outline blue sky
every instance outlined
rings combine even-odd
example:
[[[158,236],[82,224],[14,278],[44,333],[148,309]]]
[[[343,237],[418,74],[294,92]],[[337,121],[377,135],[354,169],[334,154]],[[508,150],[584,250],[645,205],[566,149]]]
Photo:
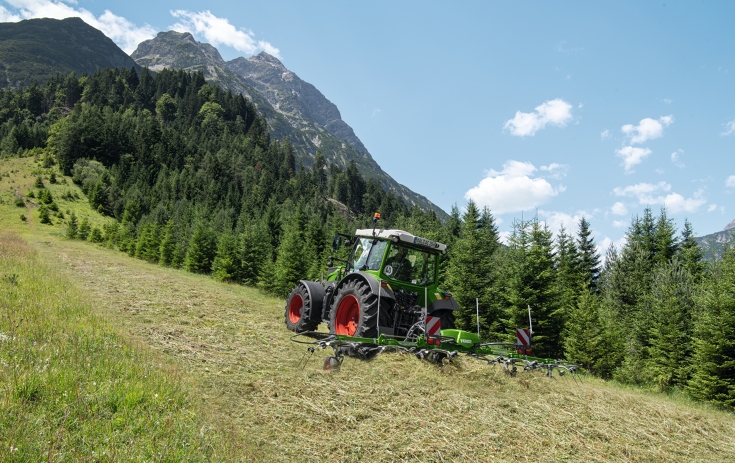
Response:
[[[735,16],[735,2],[629,1],[482,1],[448,2],[375,0],[371,2],[322,1],[172,2],[85,0],[66,2],[43,0],[0,0],[0,19],[5,21],[31,17],[62,17],[78,15],[107,34],[129,53],[141,41],[160,31],[189,29],[198,40],[214,44],[226,60],[266,51],[279,57],[285,66],[316,87],[335,104],[380,165],[396,179],[448,211],[454,203],[462,207],[469,197],[493,210],[503,232],[509,232],[514,217],[538,215],[555,230],[561,225],[574,229],[583,214],[592,223],[597,243],[604,247],[622,239],[632,217],[650,204],[656,214],[664,204],[680,228],[688,217],[698,235],[717,232],[735,217]]]

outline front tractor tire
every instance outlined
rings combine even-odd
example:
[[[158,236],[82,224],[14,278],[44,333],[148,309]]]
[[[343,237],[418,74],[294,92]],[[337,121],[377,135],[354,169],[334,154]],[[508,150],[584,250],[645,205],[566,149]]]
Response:
[[[320,322],[310,320],[310,315],[312,306],[309,293],[303,284],[298,284],[291,292],[287,300],[285,308],[285,322],[288,329],[294,332],[298,333],[315,330]]]
[[[378,310],[378,296],[372,292],[368,284],[364,280],[353,279],[339,288],[336,293],[330,314],[329,328],[331,333],[348,336],[374,338],[378,336],[377,318]]]

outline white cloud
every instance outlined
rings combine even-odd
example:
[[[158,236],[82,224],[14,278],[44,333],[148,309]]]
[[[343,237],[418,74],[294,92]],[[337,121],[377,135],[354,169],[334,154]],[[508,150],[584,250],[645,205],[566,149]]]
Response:
[[[726,130],[720,134],[723,136],[726,136],[735,133],[735,120],[733,120],[725,124],[726,126]]]
[[[465,198],[474,200],[480,207],[488,206],[494,214],[499,214],[528,210],[546,202],[566,189],[562,186],[555,188],[544,178],[530,178],[537,169],[532,163],[510,160],[504,163],[502,171],[490,170],[477,186],[472,188],[466,192]]]
[[[674,165],[680,169],[685,167],[685,164],[680,161],[680,157],[684,152],[683,150],[679,149],[678,150],[672,153],[671,156],[671,160]]]
[[[714,203],[713,203],[708,206],[707,212],[712,212],[716,210],[717,209],[717,205]]]
[[[567,233],[572,232],[572,234],[576,232],[580,220],[585,216],[588,220],[592,217],[584,211],[580,211],[572,215],[563,212],[539,210],[538,213],[544,220],[543,220],[552,232],[557,235],[562,226],[566,229]]]
[[[725,186],[728,188],[735,188],[735,175],[730,175],[725,181]]]
[[[616,215],[623,216],[628,214],[628,210],[622,202],[615,202],[611,209],[612,213]]]
[[[514,118],[507,121],[503,126],[504,130],[508,130],[513,136],[532,136],[539,130],[544,128],[549,124],[563,128],[572,117],[571,112],[572,105],[559,98],[547,101],[536,107],[534,112],[530,113],[525,113],[517,111]]]
[[[691,213],[695,212],[707,202],[703,196],[704,190],[701,189],[695,192],[691,198],[686,198],[680,194],[671,191],[671,185],[663,181],[656,184],[642,183],[625,187],[616,187],[612,192],[618,196],[636,197],[640,204],[648,205],[659,204],[666,207],[672,213],[686,212]]]
[[[630,144],[639,144],[651,139],[660,138],[663,134],[664,127],[670,125],[674,120],[672,115],[661,117],[657,120],[650,118],[643,118],[636,127],[631,124],[623,125],[620,130],[630,138]]]
[[[616,150],[616,154],[623,159],[623,165],[626,172],[631,170],[633,166],[639,164],[648,156],[653,152],[650,149],[646,148],[626,146]]]
[[[10,5],[17,10],[17,14],[12,14],[5,9],[0,10],[0,20],[5,21],[17,21],[22,19],[45,18],[62,19],[72,17],[79,17],[89,25],[99,30],[111,39],[127,53],[132,53],[140,42],[154,37],[156,31],[147,24],[141,27],[137,26],[123,17],[114,14],[108,9],[98,17],[84,8],[74,8],[59,0],[4,0]]]
[[[230,24],[228,19],[215,16],[209,10],[197,12],[185,10],[171,10],[170,14],[181,21],[170,27],[177,30],[190,32],[194,34],[203,36],[205,40],[214,46],[223,45],[229,46],[247,54],[254,54],[261,50],[280,59],[280,51],[269,43],[261,40],[254,40],[254,32],[241,30]]]
[[[667,192],[671,190],[671,185],[663,181],[656,184],[645,183],[641,183],[634,185],[627,186],[623,188],[619,187],[614,188],[613,193],[617,196],[623,196],[640,197],[644,195],[648,195],[652,193],[662,191]]]
[[[18,15],[16,15],[12,13],[5,8],[1,6],[0,7],[0,22],[17,22],[23,19]]]
[[[618,228],[622,228],[627,226],[628,224],[629,223],[623,220],[614,220],[613,223],[613,227]]]
[[[665,98],[661,100],[666,104],[670,104],[674,101],[671,99]]]
[[[560,164],[556,163],[552,163],[547,166],[541,166],[539,170],[548,172],[547,178],[560,179],[565,177],[568,171],[569,167],[568,165]]]
[[[607,129],[606,129],[600,133],[601,140],[604,140],[610,137],[611,135],[609,130]]]

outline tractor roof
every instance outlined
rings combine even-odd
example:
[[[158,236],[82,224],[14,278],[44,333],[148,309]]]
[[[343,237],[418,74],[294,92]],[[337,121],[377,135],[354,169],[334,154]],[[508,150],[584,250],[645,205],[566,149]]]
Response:
[[[373,235],[373,229],[358,229],[355,233],[356,236],[365,237],[372,237],[392,239],[396,238],[402,242],[411,244],[433,250],[437,250],[443,253],[446,252],[446,245],[444,244],[416,236],[405,231],[392,229],[388,230],[382,229],[374,229],[375,235]]]

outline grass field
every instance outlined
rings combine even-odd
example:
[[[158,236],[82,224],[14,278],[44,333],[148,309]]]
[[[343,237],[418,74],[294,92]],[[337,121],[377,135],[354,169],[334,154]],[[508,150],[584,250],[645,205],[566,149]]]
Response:
[[[0,402],[0,459],[4,461],[153,460],[302,461],[735,461],[735,416],[671,397],[585,378],[581,383],[568,377],[549,380],[540,373],[523,373],[512,379],[496,368],[465,357],[441,369],[404,354],[385,354],[368,363],[347,358],[339,374],[324,374],[321,363],[330,352],[321,351],[307,357],[305,346],[293,343],[283,323],[283,302],[251,288],[214,282],[207,277],[155,266],[94,244],[63,239],[63,224],[39,225],[36,210],[14,206],[14,191],[27,192],[35,180],[33,159],[0,160]],[[83,200],[58,204],[102,224]]]

